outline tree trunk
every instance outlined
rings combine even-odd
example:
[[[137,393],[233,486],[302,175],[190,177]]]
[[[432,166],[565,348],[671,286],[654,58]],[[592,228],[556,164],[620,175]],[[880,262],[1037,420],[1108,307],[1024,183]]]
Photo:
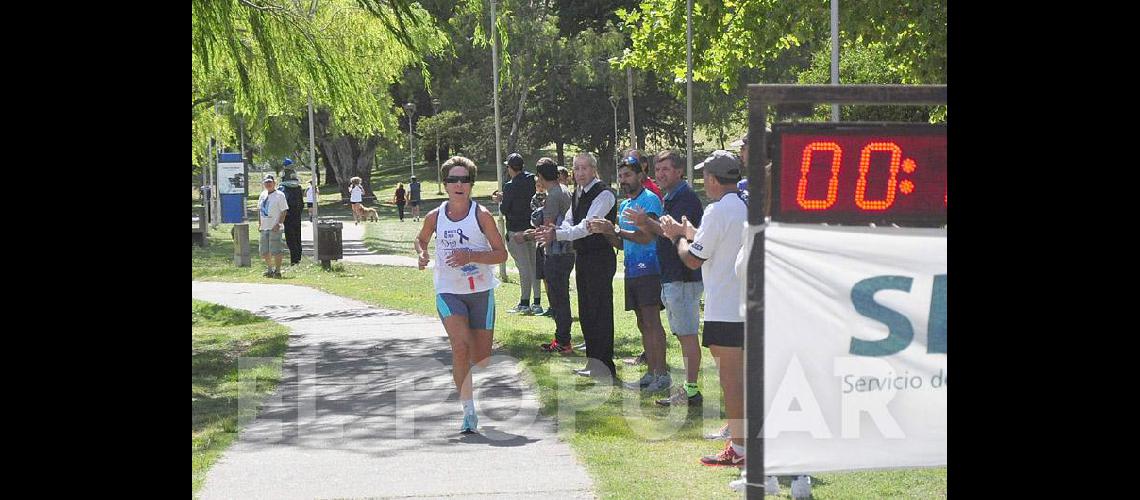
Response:
[[[521,82],[522,89],[511,131],[508,137],[507,150],[508,153],[517,152],[518,133],[519,125],[523,117],[525,109],[525,104],[529,91],[529,80],[525,73]]]
[[[557,161],[558,165],[565,166],[564,155],[564,144],[561,138],[559,138],[556,143]]]
[[[371,173],[375,152],[380,142],[380,136],[372,136],[364,139],[347,136],[330,137],[329,132],[329,113],[323,109],[315,112],[315,140],[329,170],[328,183],[337,185],[343,201],[349,198],[350,179],[354,176],[360,176],[366,196],[374,196],[370,183]]]

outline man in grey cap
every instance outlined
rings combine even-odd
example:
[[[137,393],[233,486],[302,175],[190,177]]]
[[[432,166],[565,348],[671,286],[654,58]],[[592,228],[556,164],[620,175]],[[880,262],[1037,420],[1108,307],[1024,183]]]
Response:
[[[258,203],[259,217],[259,251],[260,255],[267,265],[267,269],[263,276],[281,278],[280,270],[284,252],[283,231],[283,222],[289,210],[285,194],[276,189],[276,182],[273,176],[267,174],[263,179],[264,191],[260,194]]]
[[[708,347],[718,366],[730,439],[719,454],[700,458],[703,464],[713,466],[743,466],[745,458],[743,367],[744,318],[740,309],[740,282],[734,270],[737,255],[743,244],[743,235],[748,213],[747,204],[737,189],[742,169],[739,159],[728,151],[718,150],[695,168],[703,173],[705,189],[710,201],[704,210],[699,230],[684,217],[679,222],[667,215],[660,220],[662,230],[675,246],[683,264],[691,269],[701,268],[704,285],[705,314],[702,345]]]

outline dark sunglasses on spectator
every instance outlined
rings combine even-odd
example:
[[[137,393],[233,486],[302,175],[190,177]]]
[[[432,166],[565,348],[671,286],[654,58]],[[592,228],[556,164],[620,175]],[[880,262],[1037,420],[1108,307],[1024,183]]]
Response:
[[[475,179],[471,176],[461,176],[463,177],[455,176],[449,176],[444,178],[444,182],[448,184],[455,183],[473,183]]]

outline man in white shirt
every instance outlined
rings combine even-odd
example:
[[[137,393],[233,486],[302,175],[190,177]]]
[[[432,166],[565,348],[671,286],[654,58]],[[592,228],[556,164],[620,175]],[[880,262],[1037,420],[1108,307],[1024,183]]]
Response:
[[[737,188],[742,169],[739,159],[728,151],[718,150],[694,168],[703,172],[705,189],[711,202],[704,209],[700,229],[695,229],[685,216],[679,222],[666,215],[660,221],[663,232],[673,242],[684,265],[691,269],[701,268],[704,285],[705,313],[702,345],[709,348],[718,366],[730,439],[719,454],[700,458],[703,464],[711,466],[743,466],[745,462],[743,363],[744,318],[740,306],[740,280],[734,271],[737,255],[743,244],[743,232],[747,219],[747,205]]]
[[[589,376],[615,384],[619,382],[613,360],[614,327],[613,306],[613,278],[616,272],[616,251],[604,235],[589,233],[588,220],[604,218],[612,223],[617,223],[616,196],[597,178],[597,159],[592,153],[579,153],[573,160],[573,174],[578,187],[573,194],[571,205],[561,226],[545,226],[535,230],[536,240],[547,246],[555,241],[573,241],[580,322],[585,340],[588,363],[586,369],[576,371],[579,375]]]
[[[259,251],[262,258],[266,263],[268,269],[262,276],[281,278],[280,270],[284,252],[283,229],[283,222],[288,210],[288,205],[285,195],[276,189],[276,183],[273,175],[266,175],[263,180],[264,191],[260,194],[258,203],[259,217]]]

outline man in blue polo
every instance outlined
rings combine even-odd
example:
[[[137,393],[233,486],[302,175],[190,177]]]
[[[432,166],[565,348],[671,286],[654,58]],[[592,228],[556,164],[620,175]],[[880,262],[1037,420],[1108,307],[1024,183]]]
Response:
[[[634,157],[628,157],[618,171],[620,189],[630,197],[619,206],[618,226],[604,219],[591,220],[589,224],[590,233],[604,234],[607,240],[615,247],[623,250],[625,267],[625,310],[635,312],[646,355],[647,372],[639,381],[626,384],[627,388],[656,392],[669,389],[672,383],[665,360],[665,341],[664,330],[660,320],[660,312],[664,307],[661,301],[661,270],[658,260],[656,237],[647,230],[639,229],[633,222],[631,216],[654,218],[659,217],[663,210],[661,199],[644,185],[645,177],[641,162]]]

